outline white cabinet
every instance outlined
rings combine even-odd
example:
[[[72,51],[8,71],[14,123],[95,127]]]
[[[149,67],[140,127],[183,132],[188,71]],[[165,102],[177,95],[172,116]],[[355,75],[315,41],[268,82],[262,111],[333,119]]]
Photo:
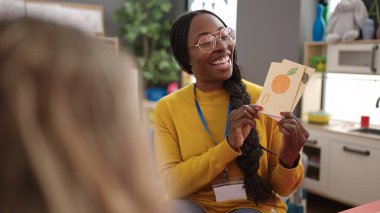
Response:
[[[329,44],[327,47],[327,71],[330,72],[352,73],[365,74],[375,74],[380,75],[380,62],[379,47],[379,43],[369,43],[356,42],[352,43],[347,43]]]
[[[304,165],[306,169],[305,186],[306,190],[334,200],[342,202],[353,206],[362,205],[376,200],[380,200],[380,137],[374,136],[362,136],[345,131],[343,131],[338,127],[333,125],[323,126],[309,124],[305,124],[306,129],[310,132],[310,136],[302,151],[308,155],[308,164]]]
[[[330,185],[329,190],[329,194],[333,197],[335,197],[344,202],[355,205],[359,205],[380,199],[380,149],[376,149],[365,146],[348,144],[346,142],[335,140],[331,142],[330,160],[329,181]]]
[[[308,157],[308,163],[305,167],[306,171],[305,185],[308,190],[315,192],[319,194],[323,194],[327,191],[328,187],[328,178],[329,156],[330,158],[329,149],[329,143],[330,143],[328,139],[314,134],[310,131],[311,135],[304,146],[303,151]]]

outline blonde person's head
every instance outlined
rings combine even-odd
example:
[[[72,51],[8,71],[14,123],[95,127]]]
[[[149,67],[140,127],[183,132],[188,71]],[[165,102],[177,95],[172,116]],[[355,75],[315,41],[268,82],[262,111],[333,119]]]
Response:
[[[134,109],[137,100],[131,100],[129,93],[134,92],[129,83],[132,79],[128,78],[129,67],[121,66],[119,60],[114,57],[93,39],[74,29],[33,19],[22,19],[15,21],[4,21],[0,23],[0,177],[0,212],[149,212],[163,212],[162,197],[157,191],[157,184],[154,180],[147,142],[140,125],[139,114]]]

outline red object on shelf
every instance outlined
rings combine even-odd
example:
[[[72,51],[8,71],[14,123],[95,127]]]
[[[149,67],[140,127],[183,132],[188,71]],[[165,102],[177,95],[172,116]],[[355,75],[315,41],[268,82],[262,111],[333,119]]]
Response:
[[[364,128],[368,128],[369,126],[370,117],[368,116],[361,116],[361,127]]]

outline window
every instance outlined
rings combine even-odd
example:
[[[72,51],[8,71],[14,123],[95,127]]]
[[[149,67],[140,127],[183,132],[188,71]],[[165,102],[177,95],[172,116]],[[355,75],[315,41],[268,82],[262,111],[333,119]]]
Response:
[[[188,0],[188,7],[190,11],[198,10],[203,9],[208,10],[215,13],[217,15],[230,27],[235,30],[236,30],[236,26],[237,6],[237,0]]]
[[[380,108],[375,107],[377,99],[380,97],[380,76],[376,75],[367,75],[345,74],[328,73],[326,78],[325,97],[325,110],[332,115],[331,119],[359,123],[361,115],[366,115],[370,116],[370,124],[380,125]]]
[[[335,9],[335,8],[337,5],[341,0],[329,0],[328,5],[328,17],[330,17],[330,16],[333,12]]]

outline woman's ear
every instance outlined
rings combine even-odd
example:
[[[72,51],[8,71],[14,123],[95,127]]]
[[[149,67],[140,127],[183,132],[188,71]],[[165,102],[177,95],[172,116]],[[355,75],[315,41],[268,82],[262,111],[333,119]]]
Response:
[[[366,7],[362,0],[353,0],[352,2],[354,5],[354,19],[357,26],[361,27],[364,22],[368,17],[368,12]]]

